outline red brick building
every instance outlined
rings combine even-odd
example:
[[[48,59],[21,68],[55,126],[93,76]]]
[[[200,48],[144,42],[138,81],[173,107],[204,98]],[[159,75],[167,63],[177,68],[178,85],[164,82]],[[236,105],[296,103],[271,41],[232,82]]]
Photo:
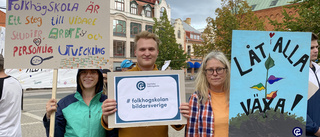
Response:
[[[5,27],[6,16],[6,12],[5,14],[4,12],[0,10],[0,25],[1,27]]]
[[[252,9],[258,18],[264,20],[265,28],[267,31],[271,31],[275,29],[274,28],[269,22],[268,18],[270,18],[272,20],[277,20],[278,22],[282,22],[283,17],[282,12],[284,8],[284,6],[291,5],[291,3],[290,2],[294,0],[246,0],[250,7],[251,5]],[[297,11],[289,10],[286,11],[291,15],[296,14]]]

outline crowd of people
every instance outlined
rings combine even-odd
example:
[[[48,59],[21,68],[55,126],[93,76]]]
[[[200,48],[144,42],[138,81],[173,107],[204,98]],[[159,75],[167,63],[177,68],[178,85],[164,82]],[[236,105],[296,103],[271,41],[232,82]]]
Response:
[[[48,100],[46,107],[46,112],[43,118],[43,123],[48,137],[50,126],[50,116],[55,112],[55,127],[54,132],[57,137],[67,136],[96,137],[168,137],[168,126],[128,127],[130,128],[108,128],[108,117],[118,111],[116,100],[107,97],[107,88],[108,90],[107,76],[110,69],[79,69],[76,78],[77,85],[76,92],[65,97],[60,100],[52,99]],[[191,96],[188,103],[181,103],[179,108],[181,115],[187,119],[187,125],[170,125],[176,130],[182,130],[185,126],[185,137],[227,137],[229,130],[229,105],[230,83],[230,64],[223,52],[211,51],[203,60],[197,76],[195,80],[195,91]],[[18,81],[4,73],[3,64],[4,57],[0,56],[0,137],[17,137],[22,136],[20,123],[21,115],[21,95],[22,89]],[[308,105],[307,112],[306,135],[311,136],[320,136],[320,93],[319,88],[320,66],[314,62],[318,57],[318,37],[312,33],[310,57],[309,82],[309,86],[314,86],[316,90],[309,91]],[[121,64],[121,71],[158,71],[156,63],[159,52],[159,39],[155,34],[145,31],[136,35],[134,42],[134,53],[137,59],[136,64],[129,60],[124,60]]]

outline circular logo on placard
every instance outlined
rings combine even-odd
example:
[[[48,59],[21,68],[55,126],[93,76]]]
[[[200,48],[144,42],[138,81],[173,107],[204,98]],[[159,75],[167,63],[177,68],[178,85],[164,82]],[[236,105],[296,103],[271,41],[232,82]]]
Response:
[[[142,90],[144,90],[146,86],[145,82],[141,81],[139,81],[138,83],[137,81],[136,88],[141,91]]]
[[[300,127],[295,127],[292,131],[293,135],[297,137],[301,136],[303,131],[302,130]]]

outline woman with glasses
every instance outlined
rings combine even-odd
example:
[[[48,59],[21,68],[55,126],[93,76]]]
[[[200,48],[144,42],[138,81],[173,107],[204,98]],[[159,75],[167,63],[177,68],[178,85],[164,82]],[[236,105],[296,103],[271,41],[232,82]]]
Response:
[[[108,97],[102,93],[103,83],[103,78],[102,71],[98,69],[79,69],[77,75],[77,92],[69,95],[63,98],[57,103],[56,99],[51,99],[47,102],[46,107],[46,113],[43,119],[43,123],[46,129],[46,133],[48,137],[49,132],[50,118],[51,114],[56,111],[55,122],[55,129],[54,133],[55,137],[76,137],[96,137],[117,136],[117,131],[108,131],[104,129],[101,125],[101,117],[102,113],[101,108],[102,102]]]
[[[195,81],[196,85],[196,92],[191,96],[189,101],[190,111],[190,117],[188,120],[186,131],[186,136],[189,137],[214,137],[228,137],[228,133],[229,105],[229,98],[230,76],[230,66],[229,62],[225,56],[222,52],[210,52],[204,59],[200,68],[197,76]]]

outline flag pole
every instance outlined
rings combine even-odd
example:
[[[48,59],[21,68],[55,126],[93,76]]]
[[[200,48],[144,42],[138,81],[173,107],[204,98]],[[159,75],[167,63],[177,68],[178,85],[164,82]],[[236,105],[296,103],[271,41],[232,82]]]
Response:
[[[58,73],[58,69],[54,69],[53,72],[53,79],[52,84],[53,82],[52,87],[52,99],[56,99],[57,82]],[[55,113],[52,113],[50,117],[50,124],[49,137],[54,137],[55,121]]]

